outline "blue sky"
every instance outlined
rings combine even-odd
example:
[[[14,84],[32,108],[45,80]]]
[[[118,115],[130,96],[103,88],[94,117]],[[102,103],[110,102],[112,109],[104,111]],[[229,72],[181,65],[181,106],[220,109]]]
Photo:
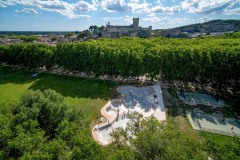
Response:
[[[215,19],[240,19],[240,0],[0,0],[0,31],[73,31],[77,30],[80,31],[86,29],[91,25],[99,25],[97,26],[106,25],[107,21],[114,25],[128,25],[132,24],[132,17],[140,17],[140,25],[143,27],[153,26],[153,29],[171,28],[194,23],[199,23]]]

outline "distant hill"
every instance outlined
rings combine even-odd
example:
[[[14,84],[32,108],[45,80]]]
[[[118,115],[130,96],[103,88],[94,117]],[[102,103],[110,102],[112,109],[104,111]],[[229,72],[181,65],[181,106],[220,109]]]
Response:
[[[155,36],[175,37],[181,37],[179,38],[190,37],[194,37],[208,35],[221,35],[227,32],[236,32],[240,31],[240,20],[235,20],[231,19],[229,20],[214,20],[203,23],[200,23],[183,26],[170,29],[156,30],[155,31]]]

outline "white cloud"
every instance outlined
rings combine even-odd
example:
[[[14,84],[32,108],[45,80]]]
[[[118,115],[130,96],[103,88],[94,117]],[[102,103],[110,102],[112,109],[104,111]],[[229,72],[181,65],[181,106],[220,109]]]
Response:
[[[238,8],[227,10],[224,11],[224,14],[229,15],[240,15],[240,7]]]
[[[0,2],[0,7],[4,8],[8,7],[7,6],[1,3]]]
[[[148,17],[143,19],[144,22],[147,22],[153,24],[157,23],[160,24],[158,23],[165,24],[165,23],[172,24],[177,24],[175,23],[180,24],[186,23],[193,20],[189,19],[190,18],[178,18],[164,17],[160,17],[154,16],[152,17]]]
[[[108,21],[108,22],[112,20],[124,20],[122,21],[132,22],[133,17],[126,15],[127,16],[115,17],[104,17],[103,19],[104,21]]]
[[[69,0],[8,0],[0,0],[0,8],[17,5],[19,5],[24,8],[32,8],[36,10],[34,11],[38,11],[45,10],[46,11],[58,13],[68,18],[90,17],[89,15],[83,14],[92,11],[96,11],[100,8],[109,12],[115,12],[120,11],[120,12],[143,13],[147,13],[153,17],[159,14],[174,14],[180,12],[180,9],[188,12],[189,13],[198,13],[205,14],[218,13],[228,15],[234,15],[232,14],[239,15],[240,13],[240,0],[182,0],[179,4],[174,0],[170,1],[177,4],[177,5],[168,6],[162,5],[167,3],[167,0],[156,0],[151,2],[146,0],[91,0],[91,2],[84,0],[79,0],[74,2]]]
[[[154,16],[152,17],[148,17],[143,19],[144,22],[153,23],[153,24],[156,23],[160,23],[158,22],[162,23],[166,23],[167,22],[168,23],[172,21],[173,20],[169,17],[160,17]]]
[[[109,12],[115,12],[117,11],[126,12],[128,11],[134,13],[140,13],[161,14],[172,14],[180,12],[181,8],[189,13],[199,13],[208,14],[213,13],[234,14],[238,14],[240,6],[240,0],[182,0],[179,5],[165,6],[164,7],[163,2],[165,5],[166,1],[167,0],[159,0],[153,1],[151,4],[149,1],[145,0],[101,0],[100,5],[101,6],[103,10],[105,10]],[[172,3],[177,3],[177,1],[175,0],[171,0]]]
[[[129,9],[130,7],[133,12],[142,13],[146,13],[150,11],[150,8],[152,4],[144,2],[142,3],[129,3],[129,5],[128,3]]]
[[[0,0],[0,4],[2,4],[0,6],[4,6],[4,7],[8,6],[12,6],[16,4],[12,1],[14,0]]]
[[[130,3],[139,3],[141,1],[139,0],[130,0]]]
[[[127,11],[131,10],[127,4],[124,0],[102,0],[101,5],[103,9],[109,12],[122,11]]]
[[[38,8],[49,10],[66,10],[70,9],[68,10],[73,10],[74,6],[72,6],[72,5],[62,1],[58,0],[54,0],[52,1],[40,1],[36,4],[40,7]]]
[[[125,17],[104,17],[103,20],[106,21],[117,20],[121,20]]]
[[[123,20],[127,22],[132,23],[133,19],[133,17],[131,16],[126,15],[123,19]]]
[[[153,4],[149,3],[148,3],[144,0],[102,0],[101,2],[101,6],[103,10],[105,10],[109,12],[113,12],[120,11],[124,12],[129,11],[135,13],[144,13],[149,11],[150,10],[149,7]]]
[[[193,22],[193,20],[189,18],[172,18],[169,23],[172,24],[176,24],[174,23],[180,24],[189,23]]]
[[[23,9],[19,11],[20,10],[14,10],[19,13],[19,12],[31,14],[38,14],[40,13],[35,10],[35,9],[29,8],[25,8]]]
[[[93,11],[97,10],[96,5],[96,4],[93,5],[88,3],[84,1],[80,1],[74,5],[76,10],[78,10],[82,12]],[[96,3],[95,0],[94,2]]]
[[[77,3],[70,3],[60,0],[0,0],[0,7],[8,6],[17,5],[22,5],[28,7],[35,7],[42,10],[59,13],[60,14],[66,17],[71,19],[73,18],[77,18],[84,17],[88,18],[91,16],[87,15],[78,14],[78,12],[82,12],[93,11],[97,10],[96,5],[97,7],[98,0],[93,0],[92,3],[92,4],[86,2],[82,0]],[[32,11],[27,11],[30,12]]]
[[[212,14],[210,13],[221,13],[226,14],[224,13],[229,13],[233,12],[230,10],[239,10],[240,6],[240,0],[184,0],[181,4],[182,8],[188,12],[191,13]],[[235,12],[231,13],[234,14]]]
[[[75,14],[75,17],[73,18],[91,18],[91,16],[87,15],[85,15]]]
[[[36,4],[36,6],[40,9],[52,12],[55,12],[60,14],[70,19],[77,18],[81,17],[80,16],[74,12],[75,8],[73,4],[69,4],[69,3],[58,0],[46,1],[40,1],[38,0]]]
[[[231,3],[231,5],[230,5],[224,10],[224,14],[228,15],[232,15],[237,14],[235,15],[240,15],[240,0],[236,0],[235,3]]]
[[[158,6],[156,6],[151,9],[152,12],[155,13],[156,13],[171,14],[176,13],[180,11],[180,6],[175,5],[171,7],[165,7],[161,5]]]
[[[156,23],[161,21],[162,19],[159,17],[153,16],[155,17],[150,17],[142,19],[143,21],[152,23]]]
[[[160,1],[158,2],[157,3],[154,7],[152,3],[149,3],[145,0],[102,0],[101,2],[101,6],[103,10],[105,10],[109,12],[113,12],[120,11],[124,12],[129,11],[133,13],[145,13],[156,14],[160,13],[165,14],[172,14],[176,13],[180,11],[180,6],[176,5],[168,7],[169,6],[163,6]]]

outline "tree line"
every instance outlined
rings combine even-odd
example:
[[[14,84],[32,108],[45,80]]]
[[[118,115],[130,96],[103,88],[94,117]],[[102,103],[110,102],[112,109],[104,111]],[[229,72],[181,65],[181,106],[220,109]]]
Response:
[[[138,77],[142,75],[146,75],[152,78],[160,78],[168,81],[175,80],[205,83],[213,82],[216,86],[227,85],[231,82],[238,83],[240,76],[240,39],[228,37],[210,37],[191,39],[179,39],[157,38],[140,39],[140,38],[123,37],[119,39],[105,39],[91,40],[86,42],[74,43],[59,43],[56,47],[40,44],[14,44],[6,46],[0,46],[0,61],[12,65],[20,65],[31,68],[36,68],[45,66],[49,69],[54,66],[62,67],[69,70],[90,73],[95,73],[96,76],[105,75],[127,77]]]

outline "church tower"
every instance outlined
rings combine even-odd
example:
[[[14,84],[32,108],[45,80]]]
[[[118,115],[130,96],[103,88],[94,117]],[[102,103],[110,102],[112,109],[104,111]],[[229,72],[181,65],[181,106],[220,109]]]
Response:
[[[138,29],[139,25],[139,18],[133,18],[133,27],[134,29]]]

